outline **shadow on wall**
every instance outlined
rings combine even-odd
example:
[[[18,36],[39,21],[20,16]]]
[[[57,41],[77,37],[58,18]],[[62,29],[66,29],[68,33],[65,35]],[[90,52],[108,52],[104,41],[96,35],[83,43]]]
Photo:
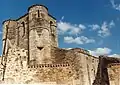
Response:
[[[107,66],[108,68],[108,64],[115,63],[120,63],[120,59],[116,58],[109,57],[103,56],[99,56],[99,62],[97,72],[95,79],[93,83],[93,85],[110,85],[109,80]]]

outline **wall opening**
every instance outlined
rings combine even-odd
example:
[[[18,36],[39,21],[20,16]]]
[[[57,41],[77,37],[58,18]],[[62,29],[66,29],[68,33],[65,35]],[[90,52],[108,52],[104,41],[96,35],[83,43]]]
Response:
[[[40,13],[38,9],[38,17],[40,17]]]
[[[44,48],[42,47],[36,47],[40,50],[42,50]]]
[[[50,21],[50,28],[52,36],[55,37],[54,32],[53,23],[54,22]]]
[[[21,23],[23,27],[22,32],[23,30],[22,37],[26,36],[25,35],[25,22],[23,22]]]

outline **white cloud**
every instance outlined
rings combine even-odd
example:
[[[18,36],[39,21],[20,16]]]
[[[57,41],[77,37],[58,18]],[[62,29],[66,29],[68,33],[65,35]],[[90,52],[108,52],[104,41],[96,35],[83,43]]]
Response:
[[[110,0],[111,3],[113,8],[119,11],[120,11],[120,4],[115,4],[115,1],[114,0]]]
[[[107,22],[104,22],[101,27],[101,28],[98,32],[98,36],[105,37],[110,35],[110,32],[108,27]]]
[[[66,36],[68,37],[64,37],[64,42],[66,43],[70,43],[81,44],[94,43],[96,41],[94,39],[90,39],[84,36],[76,37],[77,38],[70,37]]]
[[[99,34],[97,35],[101,37],[106,37],[110,35],[111,34],[110,29],[111,28],[115,26],[115,24],[113,20],[109,23],[105,21],[101,24],[103,25],[96,24],[88,25],[89,28],[91,28],[90,31],[95,31]]]
[[[65,32],[69,30],[71,26],[69,23],[64,22],[60,21],[58,24],[58,29],[63,32]]]
[[[98,48],[94,50],[89,50],[90,54],[94,56],[107,55],[108,55],[113,51],[110,49],[105,47],[103,48]]]
[[[72,48],[63,48],[61,49],[70,50],[74,48]]]
[[[109,55],[109,57],[119,57],[120,59],[120,54],[111,54],[113,55]]]
[[[73,27],[68,33],[72,35],[73,33],[73,35],[76,34],[76,35],[82,32],[82,30],[81,29],[77,27]]]
[[[92,24],[94,25],[89,25],[87,26],[91,28],[91,30],[95,30],[100,29],[100,26],[97,24]]]
[[[85,25],[81,24],[79,24],[79,28],[83,29],[82,30],[86,29]]]
[[[98,36],[105,37],[109,36],[110,34],[111,36],[110,28],[114,27],[115,25],[114,21],[113,20],[109,23],[108,23],[104,21],[102,25],[101,26],[100,30],[98,32]]]
[[[105,48],[97,48],[94,50],[87,50],[89,51],[91,55],[96,56],[97,56],[97,57],[101,55],[105,55],[109,57],[115,57],[120,58],[120,54],[111,54],[112,50],[112,49],[104,47]]]
[[[59,34],[63,34],[67,32],[68,33],[73,35],[81,33],[83,29],[84,30],[86,27],[84,25],[80,24],[79,25],[73,24],[66,22],[61,21],[57,23],[58,27],[58,30]]]
[[[57,22],[58,30],[58,34],[63,34],[76,35],[81,34],[83,31],[84,29],[85,31],[86,27],[92,28],[89,30],[97,32],[97,35],[104,38],[111,35],[110,28],[114,27],[115,25],[114,21],[113,20],[110,22],[109,23],[105,21],[100,25],[98,24],[90,24],[86,26],[87,25],[81,24],[72,24],[68,22],[63,22],[62,20],[64,19],[64,15],[58,23]]]
[[[111,28],[115,26],[115,24],[113,20],[109,23],[109,28]]]

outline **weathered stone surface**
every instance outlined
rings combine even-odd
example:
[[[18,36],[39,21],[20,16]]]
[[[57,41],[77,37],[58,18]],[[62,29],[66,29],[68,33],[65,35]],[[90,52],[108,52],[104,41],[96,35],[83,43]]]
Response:
[[[51,61],[51,63],[41,64],[43,63],[39,64],[33,63],[34,64],[27,65],[27,50],[21,49],[10,49],[8,53],[7,61],[7,65],[4,78],[4,83],[21,83],[25,84],[30,83],[28,84],[38,83],[49,82],[53,82],[57,84],[73,85],[80,84],[87,85],[91,85],[93,81],[95,78],[96,71],[97,69],[98,59],[91,56],[89,56],[86,54],[81,53],[80,48],[78,52],[78,49],[68,50],[60,49],[55,47],[51,47],[53,52],[53,54],[51,51],[52,57],[52,59],[48,61]],[[59,52],[61,55],[57,55],[55,54]],[[95,69],[94,66],[94,65],[96,65]],[[65,55],[62,55],[63,53]],[[59,57],[62,56],[61,58]]]
[[[112,63],[114,64],[109,64],[108,68],[108,72],[109,76],[110,85],[120,85],[120,63]]]
[[[99,62],[97,72],[96,77],[94,81],[93,85],[111,85],[109,79],[110,73],[108,73],[108,69],[107,69],[109,65],[109,64],[116,63],[120,63],[120,59],[118,58],[108,57],[104,56],[100,56],[99,58]]]
[[[119,65],[118,67],[114,66],[109,67],[108,68],[109,64],[116,63],[120,63],[120,59],[117,58],[99,57],[100,58],[90,55],[88,51],[80,48],[76,48],[68,50],[58,48],[57,32],[56,27],[56,19],[48,13],[48,8],[42,5],[33,5],[28,9],[28,13],[16,20],[8,20],[3,23],[3,54],[1,58],[0,56],[0,83],[7,84],[41,84],[46,85],[44,84],[51,85],[83,85],[119,85],[119,77],[117,76],[120,76],[119,71]]]

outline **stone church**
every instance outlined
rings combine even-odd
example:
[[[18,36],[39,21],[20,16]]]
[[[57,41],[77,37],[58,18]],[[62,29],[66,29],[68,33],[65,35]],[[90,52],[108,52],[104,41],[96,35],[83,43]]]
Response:
[[[87,50],[79,48],[74,48],[69,50],[65,49],[62,49],[58,47],[57,27],[56,20],[50,13],[49,15],[48,9],[46,6],[37,4],[28,8],[28,12],[26,14],[15,20],[8,19],[3,22],[3,40],[2,38],[3,44],[2,55],[0,58],[0,83],[3,84],[36,84],[59,85],[63,85],[61,84],[68,85],[120,85],[120,59],[118,58],[103,56],[97,57],[90,55],[90,54]]]

